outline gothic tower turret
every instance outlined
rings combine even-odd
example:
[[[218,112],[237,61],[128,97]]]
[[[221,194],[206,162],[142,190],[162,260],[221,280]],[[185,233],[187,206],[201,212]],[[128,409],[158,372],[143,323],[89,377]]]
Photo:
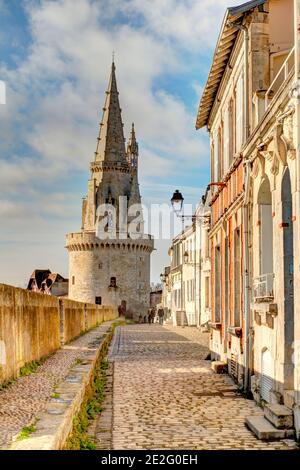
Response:
[[[146,311],[149,304],[150,280],[150,255],[153,250],[153,242],[152,237],[143,233],[143,219],[138,179],[138,147],[133,123],[128,144],[126,150],[114,62],[112,64],[111,73],[98,137],[94,159],[90,166],[91,175],[88,184],[88,192],[82,203],[82,223],[81,232],[67,235],[67,248],[69,252],[69,297],[79,301],[118,305],[126,303],[127,311],[137,315]]]

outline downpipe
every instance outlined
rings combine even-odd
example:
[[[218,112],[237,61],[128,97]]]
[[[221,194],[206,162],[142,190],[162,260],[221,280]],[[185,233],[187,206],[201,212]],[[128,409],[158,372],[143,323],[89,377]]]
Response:
[[[251,288],[250,283],[250,267],[249,244],[249,201],[250,179],[250,164],[249,160],[244,161],[245,175],[245,195],[243,207],[243,228],[244,240],[243,247],[244,269],[243,277],[244,283],[244,287],[243,291],[244,297],[244,319],[245,323],[244,344],[244,390],[248,391],[250,383],[251,359],[251,351],[252,335],[251,322],[250,299]]]

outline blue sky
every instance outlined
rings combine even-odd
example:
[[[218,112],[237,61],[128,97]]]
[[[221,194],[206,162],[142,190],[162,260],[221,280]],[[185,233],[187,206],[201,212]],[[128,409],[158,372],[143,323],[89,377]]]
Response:
[[[129,135],[130,124],[134,120],[140,148],[140,183],[144,203],[168,203],[174,189],[182,189],[186,202],[196,204],[208,182],[209,174],[209,150],[206,130],[195,131],[195,122],[198,103],[207,77],[215,44],[226,7],[241,2],[217,0],[96,0],[0,0],[0,80],[5,80],[7,87],[7,104],[0,107],[0,281],[24,287],[34,268],[48,268],[68,276],[68,261],[64,243],[66,232],[80,230],[81,197],[85,196],[89,174],[89,163],[93,158],[101,113],[110,71],[112,51],[116,53],[117,78],[123,116],[125,136]],[[169,241],[158,242],[152,265],[152,279],[156,282],[163,266],[168,263],[167,249]]]

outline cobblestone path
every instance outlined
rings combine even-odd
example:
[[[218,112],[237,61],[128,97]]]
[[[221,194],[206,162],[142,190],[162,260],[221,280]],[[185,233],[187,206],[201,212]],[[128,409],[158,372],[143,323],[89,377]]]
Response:
[[[93,340],[107,332],[112,322],[106,322],[106,323],[94,329],[72,342],[65,346],[47,359],[33,374],[20,378],[6,389],[0,392],[0,448],[6,448],[14,436],[18,434],[24,427],[31,423],[38,414],[44,410],[47,402],[51,397],[54,392],[54,387],[67,376],[70,369],[77,359],[83,359],[88,346]]]
[[[195,328],[185,328],[144,324],[118,327],[109,353],[110,367],[107,394],[104,410],[96,422],[91,433],[96,439],[96,444],[98,449],[233,449],[288,449],[295,448],[295,441],[266,442],[258,441],[244,425],[244,417],[250,415],[262,415],[262,410],[255,403],[236,394],[236,387],[228,375],[215,375],[210,368],[210,361],[204,360],[208,353],[207,343],[208,339],[207,334],[202,334]]]

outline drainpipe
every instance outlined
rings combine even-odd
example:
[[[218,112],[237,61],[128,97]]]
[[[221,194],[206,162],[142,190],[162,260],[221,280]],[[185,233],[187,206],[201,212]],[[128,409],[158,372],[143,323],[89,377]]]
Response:
[[[250,379],[250,360],[251,350],[249,346],[249,342],[251,337],[250,286],[250,280],[249,239],[249,201],[250,171],[248,159],[245,163],[245,192],[243,208],[244,245],[244,318],[245,324],[244,347],[244,389],[248,391]],[[249,49],[249,35],[248,28],[243,25],[241,27],[244,33],[244,74],[245,84],[244,88],[245,92],[245,142],[248,138],[250,133],[250,128],[249,123],[250,119],[249,106],[249,63],[248,59]]]
[[[243,296],[244,294],[244,319],[245,323],[244,344],[244,389],[248,390],[250,382],[251,360],[252,338],[251,320],[250,299],[251,292],[250,279],[250,267],[249,244],[249,200],[250,178],[250,164],[249,160],[244,161],[245,181],[245,197],[243,207],[243,218],[244,240],[243,247],[244,271],[243,275],[244,283]]]
[[[250,364],[251,350],[249,346],[251,339],[251,333],[250,300],[250,280],[249,275],[250,271],[249,248],[249,229],[248,225],[249,213],[249,199],[250,171],[249,162],[247,159],[244,163],[245,175],[245,191],[243,209],[243,225],[244,231],[243,250],[244,268],[243,272],[244,290],[244,320],[245,324],[244,339],[244,388],[246,391],[249,387]],[[244,86],[245,106],[244,110],[245,114],[244,129],[244,138],[246,142],[250,134],[249,91],[249,62],[248,58],[249,52],[249,35],[248,28],[244,25],[233,22],[229,22],[229,26],[236,28],[244,32]]]
[[[298,269],[300,269],[299,265],[300,261],[300,222],[299,218],[300,208],[300,87],[299,89],[300,81],[300,28],[300,4],[299,0],[294,0],[294,32],[295,54],[295,87],[296,91],[295,104],[295,124],[296,130],[295,128],[294,134],[296,137],[295,148],[296,146],[296,165],[297,189],[296,187],[297,195],[297,203],[298,207],[296,207],[297,215],[296,224],[297,224],[296,228],[298,228]],[[296,369],[296,379],[295,388],[298,389],[297,385],[298,385],[300,381],[298,372],[298,378]],[[300,393],[298,390],[296,400],[298,406],[299,406],[300,398]],[[299,363],[298,365],[298,371],[299,369]],[[297,298],[296,303],[297,305]]]

